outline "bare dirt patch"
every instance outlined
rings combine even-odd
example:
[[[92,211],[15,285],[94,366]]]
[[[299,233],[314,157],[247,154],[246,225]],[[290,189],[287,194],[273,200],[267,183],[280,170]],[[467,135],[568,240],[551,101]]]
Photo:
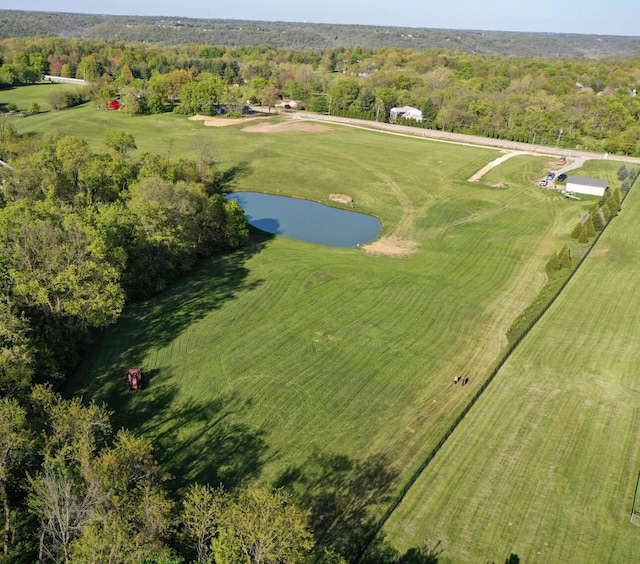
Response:
[[[221,127],[239,124],[254,120],[261,119],[260,117],[236,118],[227,118],[215,117],[200,115],[195,115],[187,119],[195,121],[203,121],[203,124],[208,127]]]
[[[362,247],[367,253],[397,257],[403,257],[408,255],[415,251],[417,247],[417,243],[414,241],[406,240],[391,236],[392,237],[383,237],[373,243],[364,245]]]
[[[493,168],[501,164],[507,160],[518,155],[525,154],[521,151],[508,151],[501,150],[502,156],[489,163],[477,172],[470,178],[467,180],[470,182],[476,182],[480,180],[483,176]]]
[[[286,121],[281,123],[271,124],[261,124],[253,125],[243,128],[243,131],[253,133],[278,133],[290,131],[295,131],[313,133],[317,133],[331,131],[330,127],[325,125],[314,123],[298,121]]]
[[[345,194],[330,194],[329,199],[334,202],[349,205],[353,207],[353,198]]]

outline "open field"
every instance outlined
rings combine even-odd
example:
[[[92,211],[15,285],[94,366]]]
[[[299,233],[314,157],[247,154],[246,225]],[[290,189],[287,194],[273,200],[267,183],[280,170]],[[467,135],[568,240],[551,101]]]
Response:
[[[53,91],[72,91],[78,89],[78,86],[66,84],[51,84],[47,83],[16,87],[7,87],[0,89],[0,106],[6,107],[8,103],[15,103],[20,111],[27,111],[32,102],[38,103],[42,112],[49,112],[51,107],[47,100],[49,93]]]
[[[640,528],[628,522],[640,463],[640,446],[637,439],[640,397],[640,381],[637,376],[638,343],[640,296],[637,291],[640,228],[635,218],[640,211],[640,196],[632,190],[619,217],[613,221],[567,289],[506,363],[492,384],[409,493],[386,526],[388,535],[402,546],[411,546],[425,542],[442,550],[442,561],[473,562],[504,559],[513,551],[525,562],[631,562],[640,560]]]
[[[378,478],[364,503],[383,502],[421,463],[488,374],[506,343],[505,332],[545,285],[544,265],[552,252],[560,248],[589,202],[572,202],[531,182],[551,168],[546,157],[515,156],[473,185],[465,180],[499,155],[499,151],[384,135],[333,126],[322,132],[289,131],[272,135],[243,131],[243,125],[213,128],[173,115],[140,118],[86,107],[20,120],[19,129],[37,134],[55,128],[88,135],[97,150],[105,129],[127,129],[135,135],[140,150],[186,155],[195,142],[211,142],[224,163],[250,161],[254,171],[239,187],[328,201],[331,193],[349,194],[358,210],[377,214],[384,224],[382,235],[411,243],[413,252],[402,258],[367,253],[362,249],[333,249],[256,234],[245,252],[205,262],[192,274],[155,299],[129,307],[118,324],[106,331],[65,391],[109,403],[117,426],[125,425],[152,438],[177,487],[193,479],[234,485],[250,479],[286,485],[303,492],[354,483],[345,477],[367,468]],[[406,517],[389,524],[389,537],[403,547],[441,540],[452,560],[504,559],[511,549],[524,557],[532,553],[546,507],[535,505],[533,497],[511,495],[512,510],[523,516],[517,538],[521,544],[507,542],[498,524],[473,544],[460,525],[446,538],[449,516],[445,498],[430,499],[421,486]],[[527,395],[539,385],[546,393],[547,348],[535,349],[528,359],[542,377],[507,378],[509,385],[499,385],[502,374],[488,390],[488,397],[507,393],[516,385],[532,388],[486,403],[486,418],[501,421],[505,430],[525,417]],[[593,396],[585,377],[561,379],[585,400],[576,407],[559,393],[548,412],[564,422],[591,424],[585,398],[604,407],[601,387]],[[444,465],[438,474],[446,494],[448,474],[469,490],[461,498],[470,508],[485,507],[486,491],[500,488],[489,474],[473,485],[469,475]],[[126,392],[125,369],[139,364],[152,375],[147,389],[137,395]],[[525,469],[531,483],[557,489],[552,461]],[[601,490],[576,475],[563,502],[569,504]],[[473,430],[462,434],[479,456],[491,448]],[[496,467],[508,466],[512,453],[508,450],[495,450]],[[469,374],[471,383],[465,388],[451,384],[453,376]],[[538,434],[539,451],[557,446]],[[474,513],[457,516],[468,530]],[[615,175],[617,163],[603,162],[607,174]],[[558,379],[557,367],[548,373],[549,387]],[[631,450],[631,430],[619,447]],[[546,338],[556,342],[557,334],[549,328]],[[443,512],[432,519],[424,509]],[[619,482],[625,497],[629,485]],[[472,523],[481,532],[481,518]]]

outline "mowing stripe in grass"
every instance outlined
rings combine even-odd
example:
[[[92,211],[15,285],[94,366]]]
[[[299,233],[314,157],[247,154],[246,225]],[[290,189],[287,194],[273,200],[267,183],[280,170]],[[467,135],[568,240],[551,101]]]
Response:
[[[636,524],[640,524],[640,520],[638,516],[636,516],[636,508],[638,492],[638,489],[640,485],[640,472],[639,472],[634,495],[630,519],[630,521]]]
[[[493,381],[495,377],[517,347],[542,317],[559,296],[589,255],[610,222],[600,232],[596,233],[594,240],[576,266],[548,302],[507,349],[503,355],[497,362],[487,378],[460,413],[438,442],[429,453],[417,470],[413,473],[380,519],[372,533],[366,540],[358,556],[355,560],[356,564],[360,562],[373,542],[393,513],[398,507],[411,488],[420,477],[474,405]],[[634,503],[632,513],[632,520],[636,501],[634,496]]]

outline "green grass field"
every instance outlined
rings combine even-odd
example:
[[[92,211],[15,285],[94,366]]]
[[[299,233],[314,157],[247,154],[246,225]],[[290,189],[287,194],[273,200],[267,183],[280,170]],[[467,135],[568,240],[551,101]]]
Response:
[[[78,89],[78,86],[67,84],[38,84],[26,86],[0,88],[0,106],[5,108],[7,104],[15,103],[20,111],[27,111],[32,102],[36,102],[40,107],[41,112],[51,112],[51,107],[47,99],[50,92],[59,90],[66,91]],[[22,118],[18,121],[24,121]]]
[[[640,446],[637,439],[640,392],[640,382],[636,374],[640,321],[635,313],[640,306],[637,284],[640,230],[634,218],[640,211],[640,197],[632,190],[621,213],[609,227],[566,290],[503,367],[489,389],[445,445],[387,524],[386,533],[402,547],[423,543],[440,547],[443,562],[470,562],[501,561],[514,552],[525,562],[631,562],[640,560],[640,528],[628,522],[640,464]]]
[[[368,254],[362,249],[335,249],[256,234],[244,252],[207,261],[192,274],[155,299],[130,306],[118,323],[103,334],[66,391],[110,404],[116,426],[126,425],[152,439],[177,488],[194,479],[231,485],[254,480],[290,486],[302,491],[337,483],[351,469],[374,468],[379,482],[366,491],[371,506],[399,487],[416,470],[489,373],[506,345],[506,331],[546,283],[545,263],[569,238],[570,230],[590,203],[570,201],[533,184],[553,163],[542,157],[516,156],[488,174],[485,183],[469,184],[466,179],[500,154],[496,151],[392,136],[334,126],[323,132],[246,133],[238,126],[212,129],[173,115],[140,118],[84,107],[21,120],[20,131],[41,134],[54,128],[88,134],[97,149],[105,129],[129,129],[142,149],[165,153],[168,141],[174,154],[187,154],[194,143],[211,142],[223,163],[250,161],[254,171],[238,188],[296,195],[327,203],[330,192],[349,193],[360,211],[375,213],[383,222],[383,235],[416,245],[406,258]],[[631,241],[636,226],[621,227],[634,212],[630,202],[606,235],[608,252],[590,258],[565,295],[521,346],[388,523],[387,537],[400,547],[441,543],[442,558],[457,562],[504,560],[511,552],[538,561],[611,561],[612,550],[634,551],[628,518],[638,459],[634,440],[633,405],[638,391],[631,375],[635,328],[622,309],[635,293],[621,272],[631,273],[634,254],[613,239],[617,230]],[[134,395],[126,391],[124,372],[138,364],[151,374],[147,389]],[[596,165],[612,179],[619,164],[602,161]],[[468,387],[452,386],[454,375],[470,375]],[[619,466],[609,465],[607,444]],[[585,522],[576,544],[571,537]]]

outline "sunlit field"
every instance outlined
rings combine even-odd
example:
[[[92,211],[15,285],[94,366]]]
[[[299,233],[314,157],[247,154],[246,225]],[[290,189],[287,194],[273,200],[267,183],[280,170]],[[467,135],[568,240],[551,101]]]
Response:
[[[422,463],[491,372],[507,345],[507,331],[548,282],[544,267],[551,254],[569,242],[576,257],[585,251],[568,234],[592,201],[570,201],[536,185],[535,180],[559,164],[540,156],[518,156],[505,162],[476,184],[466,180],[501,152],[324,125],[305,132],[283,126],[278,133],[250,133],[244,124],[211,128],[174,114],[136,118],[87,106],[15,120],[19,131],[40,136],[55,129],[86,135],[97,152],[107,129],[125,129],[134,135],[139,149],[174,157],[192,154],[197,146],[210,145],[224,166],[247,160],[253,170],[236,188],[299,196],[327,203],[332,192],[352,196],[357,211],[374,214],[383,221],[382,248],[327,248],[254,232],[249,247],[235,254],[205,261],[191,274],[154,299],[129,306],[119,322],[101,335],[65,391],[109,404],[116,422],[151,438],[177,489],[194,480],[233,486],[250,480],[285,486],[303,495],[327,487],[352,487],[354,475],[371,477],[360,503],[379,514]],[[613,549],[633,552],[634,527],[627,522],[639,463],[634,440],[634,321],[627,312],[634,310],[633,194],[596,248],[609,249],[586,260],[564,294],[522,344],[427,469],[385,527],[387,538],[399,547],[439,544],[442,562],[503,561],[513,551],[528,561],[608,561]],[[124,381],[125,369],[140,365],[150,376],[146,389],[131,394]],[[599,161],[584,172],[614,179],[619,163]],[[469,376],[467,387],[452,384],[454,376]]]

